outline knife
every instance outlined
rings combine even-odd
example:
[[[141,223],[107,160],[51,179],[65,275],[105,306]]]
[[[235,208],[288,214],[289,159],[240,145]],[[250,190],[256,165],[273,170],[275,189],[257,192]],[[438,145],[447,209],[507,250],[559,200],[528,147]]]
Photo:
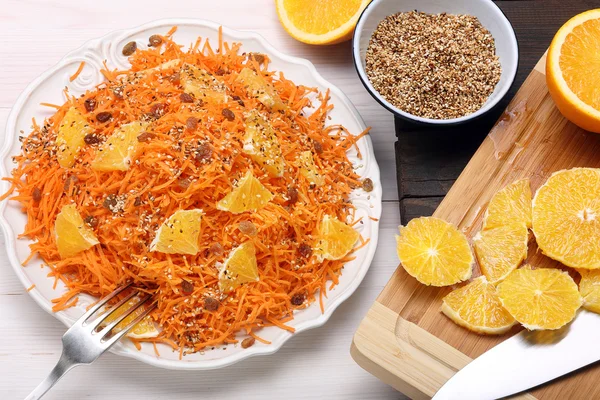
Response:
[[[552,331],[523,331],[499,344],[475,359],[455,374],[434,396],[432,400],[491,400],[506,397],[532,388],[600,360],[600,341],[598,336],[600,331],[600,315],[582,309],[572,323],[558,330]]]

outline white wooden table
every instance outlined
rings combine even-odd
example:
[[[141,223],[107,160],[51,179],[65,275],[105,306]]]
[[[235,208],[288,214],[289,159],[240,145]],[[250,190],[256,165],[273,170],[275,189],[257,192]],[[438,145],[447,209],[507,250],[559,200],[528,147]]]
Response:
[[[352,337],[359,323],[397,266],[394,235],[400,221],[395,172],[393,117],[373,100],[360,84],[352,63],[349,43],[326,47],[312,47],[298,42],[287,35],[278,22],[273,0],[78,0],[1,0],[0,5],[0,129],[2,136],[9,111],[17,97],[27,84],[58,61],[63,55],[86,41],[117,29],[135,26],[158,18],[189,17],[212,20],[235,29],[256,31],[284,53],[310,59],[325,78],[343,90],[358,108],[367,125],[371,126],[376,155],[381,169],[384,199],[378,250],[367,276],[353,296],[337,310],[325,326],[297,335],[274,355],[253,358],[221,370],[190,372],[163,370],[107,353],[92,366],[75,368],[47,395],[48,399],[294,399],[298,398],[361,399],[389,399],[403,396],[360,368],[350,357],[349,350]],[[58,359],[61,350],[60,339],[65,330],[64,326],[37,306],[14,275],[6,257],[4,238],[0,239],[0,399],[22,399],[44,378]]]

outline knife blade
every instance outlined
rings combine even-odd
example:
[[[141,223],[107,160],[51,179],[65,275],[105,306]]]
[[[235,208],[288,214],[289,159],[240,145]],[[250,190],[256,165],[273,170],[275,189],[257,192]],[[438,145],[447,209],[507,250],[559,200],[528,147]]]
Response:
[[[582,309],[572,323],[558,330],[552,331],[523,331],[499,344],[475,359],[455,374],[434,396],[432,400],[491,400],[506,397],[532,388],[600,360],[600,341],[597,336],[600,331],[600,315]]]

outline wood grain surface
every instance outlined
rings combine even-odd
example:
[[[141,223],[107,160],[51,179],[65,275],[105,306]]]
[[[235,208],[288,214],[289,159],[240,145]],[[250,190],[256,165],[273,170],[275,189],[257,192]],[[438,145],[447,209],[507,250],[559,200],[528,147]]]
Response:
[[[571,17],[583,11],[600,7],[600,0],[504,0],[495,2],[507,16],[514,28],[519,46],[519,66],[516,79],[506,97],[488,114],[476,121],[449,129],[437,129],[409,124],[402,120],[396,118],[396,131],[398,138],[396,145],[398,190],[403,225],[415,216],[431,215],[439,204],[498,118],[530,72],[549,45],[557,29]]]
[[[471,239],[481,228],[483,216],[492,196],[508,184],[522,178],[529,178],[534,193],[554,171],[576,167],[600,167],[600,135],[584,131],[568,121],[560,114],[547,90],[545,75],[545,56],[535,67],[439,206],[433,214],[456,225]],[[361,325],[354,339],[353,355],[358,362],[385,380],[415,397],[430,397],[451,375],[463,366],[464,360],[457,355],[456,351],[474,359],[520,330],[517,326],[507,334],[499,336],[478,335],[458,326],[440,312],[442,298],[453,289],[424,286],[399,267]],[[600,365],[596,364],[581,371],[570,374],[533,390],[531,394],[537,398],[546,400],[577,399],[583,400],[600,398]],[[535,240],[531,236],[526,262],[536,267],[563,267],[559,263],[544,256],[536,247]],[[561,330],[539,332],[539,339],[547,341],[568,333],[568,325]],[[556,363],[570,354],[556,354]],[[482,275],[477,264],[472,277]],[[384,353],[393,360],[382,358]]]

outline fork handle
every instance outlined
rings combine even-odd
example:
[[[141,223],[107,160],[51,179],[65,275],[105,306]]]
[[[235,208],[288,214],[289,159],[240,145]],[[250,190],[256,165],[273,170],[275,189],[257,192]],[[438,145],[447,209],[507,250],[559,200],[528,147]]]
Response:
[[[65,355],[64,350],[59,360],[48,376],[24,399],[27,400],[37,400],[42,398],[48,390],[54,386],[69,370],[80,364],[75,363],[67,357]]]

